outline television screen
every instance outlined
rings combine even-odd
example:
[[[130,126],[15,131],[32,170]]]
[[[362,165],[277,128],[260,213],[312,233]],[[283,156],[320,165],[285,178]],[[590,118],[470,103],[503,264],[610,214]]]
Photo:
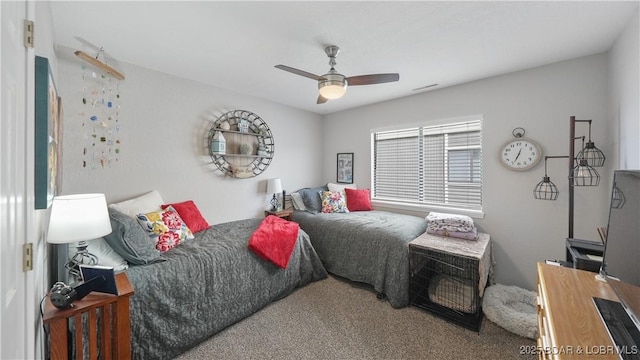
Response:
[[[640,170],[615,170],[614,175],[606,240],[601,273],[606,279],[636,326],[640,329]]]

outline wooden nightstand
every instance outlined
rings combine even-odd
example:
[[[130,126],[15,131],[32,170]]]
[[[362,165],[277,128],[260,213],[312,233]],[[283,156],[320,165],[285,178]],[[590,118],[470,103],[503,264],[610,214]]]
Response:
[[[265,216],[272,215],[291,221],[292,219],[292,215],[293,211],[291,210],[283,210],[279,211],[274,211],[276,212],[270,211],[265,211]]]
[[[51,360],[68,359],[70,354],[68,346],[69,342],[69,320],[72,319],[76,330],[72,340],[76,343],[77,358],[83,358],[84,342],[88,340],[88,357],[97,360],[98,348],[100,348],[101,359],[118,359],[126,360],[131,359],[129,299],[134,294],[134,290],[125,273],[115,274],[118,296],[93,292],[82,299],[73,302],[74,306],[70,308],[61,310],[54,307],[48,295],[45,302],[43,321],[49,332],[49,352]],[[88,334],[86,338],[82,335],[86,330]],[[97,321],[99,313],[101,320]],[[86,324],[82,319],[88,319]]]

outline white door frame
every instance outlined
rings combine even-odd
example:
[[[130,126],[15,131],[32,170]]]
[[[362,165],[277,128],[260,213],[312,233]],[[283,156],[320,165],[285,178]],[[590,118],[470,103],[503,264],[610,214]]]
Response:
[[[24,272],[22,267],[23,245],[27,243],[33,243],[35,249],[42,245],[36,241],[33,180],[34,110],[32,105],[34,98],[34,49],[24,47],[24,20],[35,18],[35,4],[31,1],[6,2],[1,1],[0,24],[2,43],[2,49],[0,53],[0,220],[0,255],[2,260],[0,266],[0,358],[17,359],[31,359],[36,357],[36,353],[42,355],[42,346],[36,344],[36,333],[41,333],[40,318],[38,308],[34,303],[38,303],[35,286],[36,272]]]

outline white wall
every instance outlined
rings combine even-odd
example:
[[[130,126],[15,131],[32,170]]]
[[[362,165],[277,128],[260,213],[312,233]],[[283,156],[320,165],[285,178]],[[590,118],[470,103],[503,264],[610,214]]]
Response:
[[[617,129],[616,134],[619,140],[617,149],[619,153],[619,162],[615,168],[630,169],[640,169],[640,74],[640,32],[639,25],[640,11],[636,11],[635,15],[629,21],[616,41],[610,52],[609,70],[610,76],[610,92],[609,113],[611,118],[616,120]]]
[[[279,176],[288,191],[335,181],[336,152],[355,152],[354,181],[361,187],[370,187],[370,129],[381,127],[478,114],[484,116],[484,219],[476,220],[479,227],[493,237],[497,282],[535,289],[535,262],[547,259],[563,259],[568,216],[567,179],[568,163],[564,160],[549,160],[549,174],[561,191],[556,202],[533,200],[532,189],[544,174],[543,162],[527,172],[509,172],[497,162],[497,149],[510,138],[514,127],[525,127],[528,136],[540,142],[546,155],[568,155],[569,117],[573,115],[580,119],[593,119],[592,137],[607,156],[606,166],[599,170],[603,178],[598,188],[576,188],[575,238],[597,239],[596,227],[606,225],[611,171],[621,163],[640,163],[639,145],[637,69],[638,19],[636,15],[619,38],[610,56],[601,54],[553,64],[334,114],[323,117],[254,98],[122,63],[127,79],[121,83],[123,140],[120,165],[110,169],[90,171],[81,167],[81,147],[78,142],[84,134],[78,125],[81,83],[79,63],[67,48],[59,50],[59,86],[65,110],[64,167],[63,193],[105,192],[109,201],[117,201],[157,188],[168,202],[194,198],[209,222],[216,223],[260,215],[265,206],[265,179]],[[265,173],[256,178],[241,180],[221,177],[208,162],[205,149],[198,143],[205,137],[212,115],[236,108],[254,111],[271,126],[276,142],[276,157]],[[633,131],[618,145],[618,118],[622,126]],[[577,135],[586,134],[586,125],[578,124]]]
[[[239,219],[264,216],[263,211],[267,205],[266,179],[280,177],[285,190],[290,192],[317,182],[321,179],[321,166],[322,152],[318,151],[322,143],[321,116],[143,68],[129,64],[121,64],[126,78],[119,86],[121,96],[120,125],[121,151],[118,163],[109,168],[83,168],[83,138],[87,133],[82,126],[82,89],[83,85],[81,63],[73,54],[73,50],[61,46],[58,50],[59,90],[63,100],[64,115],[63,166],[63,194],[90,192],[106,193],[108,202],[120,201],[155,189],[159,191],[166,202],[176,202],[190,199],[194,200],[209,223],[214,224]],[[235,109],[242,109],[256,113],[267,123],[273,133],[275,144],[275,157],[265,172],[255,178],[239,179],[224,177],[216,169],[207,153],[206,140],[209,128],[216,115]]]
[[[536,276],[535,263],[545,259],[565,259],[565,239],[568,234],[568,159],[549,160],[549,175],[561,192],[557,201],[534,200],[532,190],[544,174],[544,160],[528,172],[516,172],[505,169],[498,161],[498,148],[511,138],[514,127],[525,127],[526,136],[540,142],[545,155],[569,155],[569,117],[573,115],[580,119],[593,119],[592,138],[607,155],[613,151],[614,134],[610,131],[613,120],[607,116],[607,55],[599,54],[500,76],[365,107],[328,115],[326,119],[324,142],[325,153],[323,163],[323,182],[335,181],[336,152],[354,152],[354,182],[360,187],[370,187],[370,129],[478,114],[483,115],[483,192],[485,218],[475,220],[480,228],[491,235],[496,266],[496,282],[535,289]],[[575,220],[575,238],[598,240],[596,227],[606,225],[607,220],[610,164],[600,170],[603,178],[598,188],[576,188],[576,219],[583,216],[586,220]],[[577,135],[586,134],[587,125],[577,125]]]

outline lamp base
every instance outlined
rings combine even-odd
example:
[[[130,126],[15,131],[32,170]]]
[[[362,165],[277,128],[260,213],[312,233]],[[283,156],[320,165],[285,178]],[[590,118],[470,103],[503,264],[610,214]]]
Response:
[[[280,204],[277,198],[275,192],[270,202],[270,203],[272,206],[270,211],[273,212],[277,212],[280,208]]]
[[[95,265],[98,263],[98,259],[95,255],[88,252],[87,250],[88,244],[84,241],[80,241],[76,246],[77,250],[76,254],[65,264],[65,268],[69,271],[69,273],[75,281],[81,281],[82,277],[79,266],[80,264],[91,265]]]

